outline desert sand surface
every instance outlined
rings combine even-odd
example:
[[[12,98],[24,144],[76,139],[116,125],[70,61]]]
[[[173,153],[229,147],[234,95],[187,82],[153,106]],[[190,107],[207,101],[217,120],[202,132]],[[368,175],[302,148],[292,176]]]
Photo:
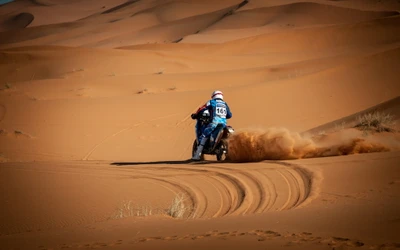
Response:
[[[347,249],[400,249],[400,87],[399,76],[400,54],[400,2],[396,0],[218,0],[95,0],[20,0],[0,5],[0,249]],[[190,162],[195,122],[190,115],[206,102],[215,89],[222,90],[234,116],[228,122],[236,130],[228,141],[229,160],[220,162],[207,154],[205,161]]]

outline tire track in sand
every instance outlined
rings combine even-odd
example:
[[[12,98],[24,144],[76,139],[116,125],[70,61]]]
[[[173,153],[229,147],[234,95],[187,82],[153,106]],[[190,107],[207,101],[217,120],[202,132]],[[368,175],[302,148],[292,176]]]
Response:
[[[186,167],[178,166],[158,166],[154,165],[148,166],[135,166],[135,172],[146,173],[146,177],[141,177],[150,179],[154,182],[159,182],[164,185],[168,185],[171,189],[184,194],[188,196],[186,200],[186,205],[192,208],[191,212],[186,216],[198,218],[261,213],[268,211],[277,211],[293,209],[301,205],[304,201],[308,199],[313,186],[313,176],[300,166],[283,162],[264,162],[259,164],[248,164],[244,165],[232,164],[210,164],[204,165],[196,164],[192,164]]]

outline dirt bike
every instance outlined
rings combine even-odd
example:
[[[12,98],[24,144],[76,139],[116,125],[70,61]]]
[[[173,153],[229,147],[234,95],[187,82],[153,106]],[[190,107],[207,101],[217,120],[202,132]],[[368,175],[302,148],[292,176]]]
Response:
[[[228,160],[228,145],[227,140],[230,135],[234,133],[234,129],[228,125],[225,126],[220,123],[214,130],[206,142],[203,149],[200,160],[203,161],[204,159],[204,155],[216,155],[217,160],[219,161]],[[192,152],[193,157],[200,142],[198,140],[197,135],[193,143]],[[208,122],[207,118],[201,117],[199,119],[205,126]]]

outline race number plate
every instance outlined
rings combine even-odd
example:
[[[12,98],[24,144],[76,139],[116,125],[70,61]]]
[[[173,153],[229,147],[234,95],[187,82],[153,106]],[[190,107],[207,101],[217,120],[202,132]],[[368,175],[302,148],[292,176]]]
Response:
[[[217,104],[216,109],[216,115],[220,116],[221,117],[226,117],[227,114],[227,110],[225,105],[223,105]]]

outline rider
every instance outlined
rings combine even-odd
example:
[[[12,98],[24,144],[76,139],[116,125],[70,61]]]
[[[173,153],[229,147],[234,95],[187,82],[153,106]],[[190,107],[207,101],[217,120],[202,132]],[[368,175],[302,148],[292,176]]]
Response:
[[[191,115],[192,119],[197,119],[200,113],[206,110],[208,110],[210,114],[210,121],[211,121],[203,131],[203,132],[199,139],[199,144],[195,153],[192,158],[192,160],[200,160],[201,155],[205,144],[207,140],[218,124],[226,125],[226,119],[229,119],[233,116],[228,105],[223,99],[223,92],[217,90],[212,93],[211,98],[206,104],[199,108],[196,112]],[[196,126],[197,129],[197,123]]]

